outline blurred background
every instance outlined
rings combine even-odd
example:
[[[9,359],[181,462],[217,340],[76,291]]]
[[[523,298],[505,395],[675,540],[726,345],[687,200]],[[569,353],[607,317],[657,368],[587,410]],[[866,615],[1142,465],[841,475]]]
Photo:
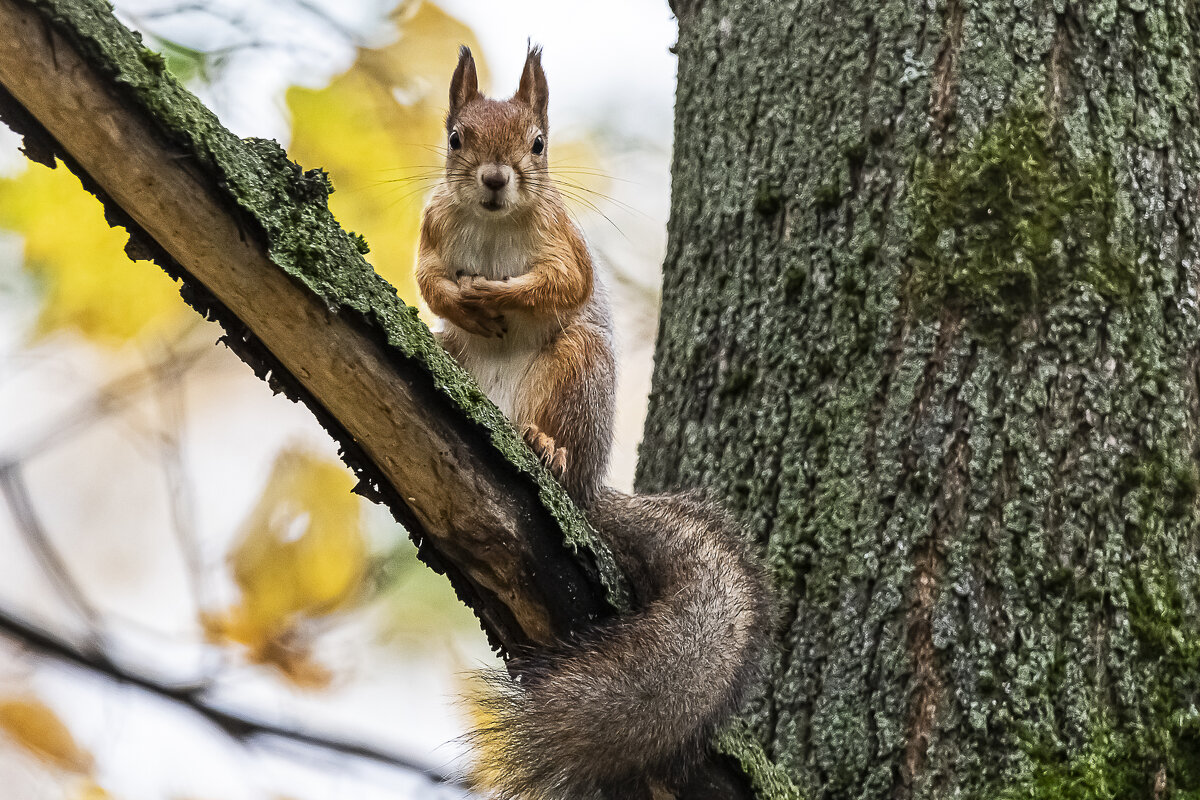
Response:
[[[472,710],[460,700],[472,670],[497,664],[475,620],[454,598],[445,581],[418,563],[403,531],[381,510],[350,494],[351,476],[306,410],[276,396],[217,341],[221,331],[184,306],[174,285],[155,265],[126,259],[122,234],[107,228],[99,205],[67,171],[30,165],[7,130],[0,130],[0,795],[7,800],[277,800],[465,797],[450,778],[468,768],[460,742]],[[408,303],[418,302],[412,275],[419,212],[441,169],[446,89],[460,43],[471,45],[492,96],[508,96],[516,87],[528,40],[542,44],[551,93],[551,165],[593,247],[610,266],[621,358],[618,440],[610,480],[630,486],[648,387],[668,201],[675,27],[665,2],[545,0],[406,2],[379,0],[117,0],[117,14],[165,56],[171,69],[238,135],[276,138],[304,168],[325,167],[336,189],[330,204],[343,226],[367,237],[371,261]]]

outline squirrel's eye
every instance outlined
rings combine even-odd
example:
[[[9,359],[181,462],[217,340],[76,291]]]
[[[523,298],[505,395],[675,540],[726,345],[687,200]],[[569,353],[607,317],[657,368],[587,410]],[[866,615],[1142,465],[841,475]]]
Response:
[[[536,136],[532,146],[532,153],[535,155],[540,155],[544,151],[545,145],[543,137],[540,135]]]
[[[461,148],[461,140],[459,132],[456,130],[450,131],[448,142],[451,150],[457,150]]]

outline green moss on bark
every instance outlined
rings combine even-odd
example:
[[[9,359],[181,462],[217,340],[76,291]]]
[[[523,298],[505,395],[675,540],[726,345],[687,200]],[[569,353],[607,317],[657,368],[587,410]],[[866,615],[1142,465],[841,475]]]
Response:
[[[233,209],[249,234],[261,238],[273,263],[308,290],[331,312],[362,321],[373,335],[399,359],[411,360],[429,373],[438,392],[469,420],[482,427],[496,450],[534,483],[542,503],[560,525],[567,545],[596,567],[611,604],[619,609],[628,607],[622,577],[606,547],[597,540],[581,514],[475,382],[437,344],[415,310],[399,299],[393,287],[365,262],[366,241],[341,229],[327,208],[327,196],[333,190],[323,170],[302,170],[273,140],[241,139],[225,129],[211,112],[166,70],[162,57],[143,46],[140,35],[123,27],[103,0],[26,0],[84,55],[90,65],[120,89],[124,103],[141,110],[163,141],[209,177],[220,199]]]
[[[1031,762],[1028,774],[999,792],[1000,800],[1200,800],[1200,620],[1191,618],[1180,587],[1177,568],[1161,548],[1194,521],[1200,479],[1194,459],[1178,448],[1158,446],[1125,461],[1124,482],[1117,489],[1127,510],[1129,556],[1117,594],[1077,591],[1075,602],[1090,605],[1116,605],[1115,614],[1129,633],[1139,663],[1146,669],[1141,677],[1145,712],[1131,719],[1107,709],[1097,712],[1082,745],[1073,747],[1043,739],[1023,738],[1019,743]],[[1058,686],[1063,677],[1061,667],[1047,675],[1047,686]]]
[[[664,273],[663,314],[638,484],[648,490],[707,483],[737,511],[787,593],[771,689],[749,719],[755,733],[804,793],[820,800],[926,800],[1119,795],[1149,800],[1163,764],[1167,798],[1184,797],[1194,784],[1191,641],[1200,615],[1200,532],[1193,477],[1200,412],[1200,245],[1196,188],[1200,171],[1200,16],[1193,6],[1167,0],[1090,4],[986,0],[919,5],[889,0],[788,5],[709,0],[681,23],[672,216]],[[754,191],[764,180],[785,190],[784,207],[769,217],[756,210]],[[757,376],[736,392],[722,391],[726,375],[751,363]]]
[[[1116,733],[1107,724],[1097,727],[1084,747],[1067,760],[1060,751],[1048,746],[1028,746],[1027,751],[1034,759],[1035,767],[1032,775],[1017,786],[1009,788],[998,795],[998,800],[1132,800],[1151,797],[1156,774],[1153,767],[1147,775],[1146,762],[1140,761],[1132,751],[1128,738]]]
[[[717,736],[716,745],[720,753],[735,760],[749,780],[759,800],[805,800],[805,796],[795,785],[785,771],[768,759],[760,743],[746,724],[742,722],[736,722]]]
[[[982,329],[1011,329],[1019,320],[1060,300],[1075,282],[1086,282],[1107,299],[1120,300],[1137,286],[1133,250],[1115,234],[1116,199],[1112,167],[1102,155],[1083,162],[1058,144],[1048,117],[1039,110],[1017,106],[992,121],[975,139],[952,156],[922,157],[917,162],[911,197],[913,211],[912,270],[907,289],[916,309],[934,317],[946,306],[959,308]]]
[[[1143,595],[1146,605],[1136,611],[1131,608],[1131,621],[1152,657],[1156,657],[1162,669],[1160,680],[1150,689],[1152,714],[1145,726],[1119,725],[1107,718],[1095,724],[1082,747],[1068,749],[1046,743],[1021,742],[1033,765],[1031,774],[998,793],[982,792],[978,800],[1107,800],[1200,800],[1200,716],[1197,712],[1195,686],[1200,664],[1200,640],[1179,638],[1178,617],[1160,617],[1162,599]],[[1178,694],[1185,684],[1187,697]],[[1140,590],[1131,586],[1131,596]]]

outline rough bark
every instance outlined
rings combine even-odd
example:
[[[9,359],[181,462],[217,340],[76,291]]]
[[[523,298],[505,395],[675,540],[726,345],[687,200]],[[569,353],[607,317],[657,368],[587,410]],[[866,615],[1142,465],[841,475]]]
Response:
[[[767,691],[747,710],[747,730],[810,798],[1179,798],[1200,796],[1200,542],[1197,513],[1200,319],[1195,298],[1200,256],[1193,231],[1200,206],[1200,9],[1190,1],[953,0],[920,5],[894,0],[679,0],[679,73],[671,218],[656,369],[637,482],[642,491],[704,484],[738,510],[781,587],[779,641]]]
[[[110,220],[130,230],[130,256],[153,259],[181,282],[184,300],[226,328],[225,342],[277,390],[307,405],[342,446],[343,456],[362,478],[357,491],[387,504],[416,540],[422,558],[449,576],[460,596],[478,615],[494,644],[509,653],[563,639],[621,605],[620,575],[566,496],[472,380],[438,347],[425,327],[363,259],[364,242],[340,229],[325,207],[330,184],[319,170],[303,172],[272,142],[237,139],[165,71],[162,60],[115,20],[103,0],[0,0],[0,117],[25,136],[25,153],[52,166],[58,155],[105,204]]]

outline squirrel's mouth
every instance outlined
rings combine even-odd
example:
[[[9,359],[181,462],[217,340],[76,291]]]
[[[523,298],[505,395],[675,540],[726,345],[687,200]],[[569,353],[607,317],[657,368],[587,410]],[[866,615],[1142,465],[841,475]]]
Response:
[[[506,205],[503,201],[496,199],[482,200],[480,205],[484,208],[490,211],[499,211],[504,209]]]

